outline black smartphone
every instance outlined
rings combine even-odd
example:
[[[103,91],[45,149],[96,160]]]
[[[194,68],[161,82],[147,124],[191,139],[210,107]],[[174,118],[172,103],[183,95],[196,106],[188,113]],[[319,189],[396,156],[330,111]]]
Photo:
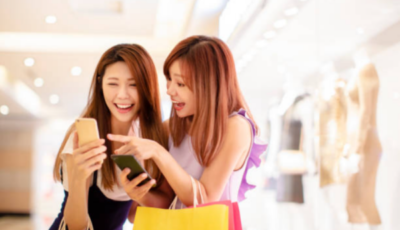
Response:
[[[132,171],[128,174],[127,179],[131,180],[140,175],[144,173],[148,174],[147,175],[147,178],[146,178],[137,186],[141,186],[152,180],[151,176],[149,174],[140,163],[133,155],[112,155],[111,157],[113,160],[121,170],[125,170],[123,169],[128,168]],[[154,184],[153,187],[156,187],[156,184]]]

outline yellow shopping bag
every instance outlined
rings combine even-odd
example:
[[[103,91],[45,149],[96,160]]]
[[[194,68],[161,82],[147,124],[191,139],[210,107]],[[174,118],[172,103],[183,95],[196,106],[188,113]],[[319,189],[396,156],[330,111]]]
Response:
[[[133,230],[228,230],[228,207],[224,205],[213,205],[211,206],[174,210],[163,209],[142,207],[138,207]]]
[[[178,210],[172,210],[171,207],[174,209],[176,204],[177,198],[174,201],[169,210],[167,209],[163,209],[144,207],[138,207],[136,214],[133,230],[228,230],[229,210],[228,206],[219,204],[202,207],[196,207],[198,203],[197,200],[197,188],[192,178],[192,182],[194,194],[194,207]]]

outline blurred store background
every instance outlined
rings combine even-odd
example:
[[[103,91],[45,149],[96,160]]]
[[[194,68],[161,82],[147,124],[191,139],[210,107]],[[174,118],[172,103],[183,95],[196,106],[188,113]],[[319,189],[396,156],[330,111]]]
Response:
[[[91,78],[100,55],[108,48],[119,43],[138,43],[150,52],[158,70],[164,118],[168,118],[171,105],[162,71],[163,62],[175,44],[187,36],[198,34],[218,36],[228,44],[234,55],[241,88],[261,130],[259,137],[270,144],[260,169],[251,171],[247,178],[259,186],[249,194],[248,199],[240,204],[244,230],[400,230],[400,166],[400,30],[400,0],[34,0],[0,0],[0,229],[28,230],[47,229],[58,213],[63,196],[62,185],[53,181],[52,172],[55,157],[67,129],[79,115],[85,106]],[[354,157],[355,150],[351,135],[360,129],[358,122],[364,114],[377,112],[377,127],[373,131],[379,137],[382,147],[375,160],[370,161]],[[376,192],[369,199],[358,201],[376,211],[371,214],[358,210],[359,218],[352,218],[353,210],[347,208],[351,196],[362,197],[365,192]],[[365,89],[359,75],[369,62],[376,69],[374,90]],[[367,100],[378,95],[377,109],[367,109],[374,106]],[[357,193],[351,189],[353,178],[360,178],[357,183]],[[358,86],[356,99],[351,96],[354,86]],[[376,177],[376,185],[364,182]],[[131,229],[132,225],[128,222],[125,229]]]

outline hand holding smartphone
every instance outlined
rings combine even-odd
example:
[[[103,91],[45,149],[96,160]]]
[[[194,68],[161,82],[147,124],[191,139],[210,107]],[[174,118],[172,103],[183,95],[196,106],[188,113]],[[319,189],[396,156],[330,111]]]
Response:
[[[97,121],[92,118],[78,118],[75,122],[75,126],[78,134],[79,142],[80,147],[89,143],[100,139],[98,130]],[[124,170],[125,168],[129,168],[131,172],[128,175],[128,179],[131,180],[136,177],[144,173],[148,174],[146,178],[138,185],[140,186],[148,182],[153,179],[144,168],[137,160],[133,155],[112,155],[111,157],[121,170]],[[157,185],[155,184],[152,186],[154,187]]]
[[[127,177],[128,177],[129,181],[140,175],[144,173],[148,174],[147,175],[147,179],[146,177],[138,186],[141,186],[152,180],[151,176],[149,174],[133,155],[112,155],[111,157],[120,169],[123,170],[126,168],[130,168],[130,172]],[[154,184],[153,187],[156,187],[156,184]]]
[[[75,122],[75,127],[77,131],[78,135],[79,143],[79,147],[81,147],[87,144],[100,139],[99,134],[97,123],[96,119],[92,118],[77,118]],[[102,161],[99,161],[99,163],[103,163],[103,159]]]

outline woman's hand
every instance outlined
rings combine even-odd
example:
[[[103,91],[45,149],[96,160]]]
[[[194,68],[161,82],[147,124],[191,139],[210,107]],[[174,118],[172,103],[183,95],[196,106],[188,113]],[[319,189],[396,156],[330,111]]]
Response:
[[[69,177],[72,181],[78,181],[86,182],[87,178],[96,170],[100,169],[104,160],[107,156],[105,152],[107,148],[104,146],[105,140],[103,139],[98,140],[94,141],[82,146],[79,146],[78,141],[78,136],[76,132],[74,133],[73,150],[73,154],[67,154],[67,165]]]
[[[127,177],[130,172],[130,169],[126,168],[127,169],[124,169],[120,175],[120,179],[122,183],[124,189],[131,199],[135,201],[140,204],[142,204],[141,200],[143,199],[143,198],[149,191],[155,183],[155,180],[153,179],[148,182],[147,183],[140,186],[138,186],[141,182],[147,178],[147,174],[145,173],[142,174],[134,178],[130,181]]]
[[[135,156],[138,161],[142,162],[145,160],[152,159],[157,156],[160,151],[165,150],[163,147],[156,142],[151,140],[136,137],[119,135],[108,134],[107,136],[109,140],[119,142],[125,144],[118,149],[114,151],[115,154],[122,155],[130,154]]]

